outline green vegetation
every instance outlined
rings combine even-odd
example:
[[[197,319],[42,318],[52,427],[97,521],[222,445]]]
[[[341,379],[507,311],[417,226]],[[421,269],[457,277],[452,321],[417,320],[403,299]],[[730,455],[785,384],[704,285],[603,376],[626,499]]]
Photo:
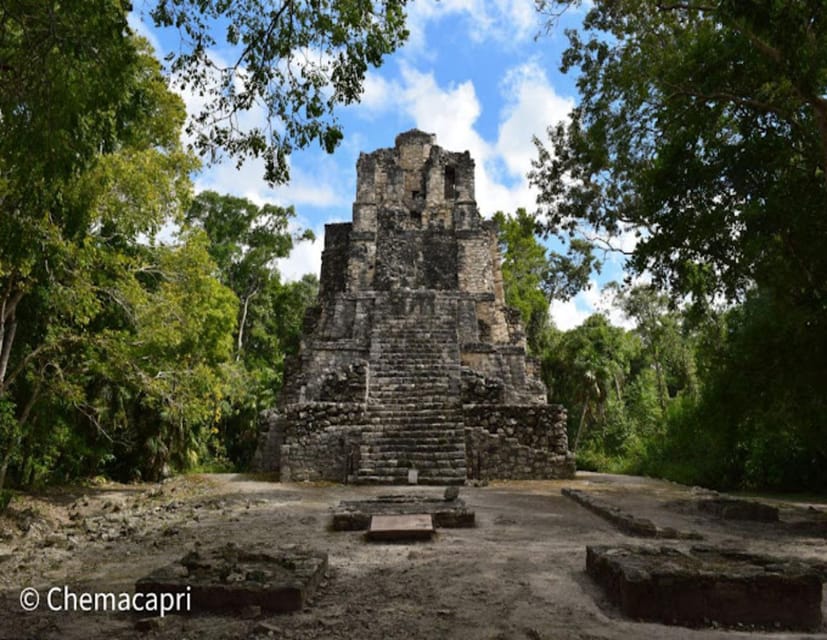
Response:
[[[335,107],[359,101],[369,66],[377,67],[406,40],[405,13],[406,0],[384,0],[380,3],[351,0],[323,1],[291,0],[280,4],[262,0],[156,0],[151,16],[157,26],[176,29],[182,36],[179,50],[169,55],[171,70],[182,79],[182,85],[205,99],[202,111],[188,125],[188,132],[194,135],[196,148],[213,156],[222,148],[238,158],[263,157],[265,164],[265,179],[272,183],[285,183],[289,179],[288,155],[315,142],[331,153],[344,136],[334,114]],[[244,129],[237,116],[256,105],[266,110],[267,126]],[[225,62],[208,52],[218,43],[238,51],[237,57]],[[216,34],[223,34],[223,42],[218,42]]]
[[[636,453],[620,452],[628,468],[711,486],[827,490],[827,402],[823,391],[827,373],[827,256],[821,245],[827,231],[827,11],[819,2],[667,3],[625,0],[595,3],[588,11],[582,31],[568,33],[570,45],[562,60],[564,71],[577,69],[580,98],[569,122],[550,127],[548,147],[537,141],[539,155],[531,179],[539,189],[544,232],[603,239],[604,248],[622,233],[637,232],[639,241],[628,262],[634,273],[648,273],[683,311],[666,313],[654,292],[629,291],[623,305],[637,322],[638,365],[632,365],[626,387],[637,385],[639,400],[650,407],[648,428],[634,420],[627,441]],[[625,348],[612,349],[611,364],[594,357],[595,390],[579,392],[596,405],[580,412],[603,417],[579,438],[585,443],[603,428],[610,431],[584,450],[583,461],[616,454],[614,433],[624,421],[611,407],[599,380],[611,371],[624,371]],[[588,361],[607,337],[595,334],[580,351]],[[575,2],[549,0],[540,4],[552,17]],[[561,351],[559,355],[574,369],[579,361]]]
[[[0,496],[7,500],[6,484],[22,486],[104,473],[117,478],[156,478],[167,472],[202,465],[243,466],[250,454],[258,408],[270,404],[280,385],[283,356],[296,348],[299,321],[316,288],[314,279],[283,285],[270,261],[288,254],[294,242],[285,229],[292,210],[254,206],[246,201],[205,193],[193,200],[190,176],[199,164],[179,143],[186,116],[182,100],[171,92],[147,43],[131,34],[127,24],[127,4],[114,0],[94,0],[63,7],[51,2],[21,2],[3,7],[0,40],[0,301]],[[196,20],[206,4],[174,3],[180,20]],[[282,155],[303,142],[294,140],[301,126],[280,139]],[[356,67],[347,86],[355,92],[365,71],[351,58]],[[214,151],[241,152],[220,136],[214,137]],[[177,230],[171,245],[157,240],[163,228]],[[354,28],[340,46],[348,46],[366,34]],[[369,51],[370,62],[379,63],[379,51]],[[372,40],[380,50],[391,42]],[[329,104],[346,101],[347,91]]]

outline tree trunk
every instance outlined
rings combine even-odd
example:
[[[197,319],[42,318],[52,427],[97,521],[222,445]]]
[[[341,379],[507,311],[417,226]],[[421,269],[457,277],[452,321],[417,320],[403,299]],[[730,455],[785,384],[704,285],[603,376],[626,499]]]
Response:
[[[22,441],[22,437],[23,429],[29,418],[32,410],[39,396],[42,382],[42,378],[38,377],[35,387],[20,417],[17,422],[18,432],[12,439],[3,455],[3,460],[0,466],[0,492],[5,485],[5,480],[10,462],[12,457],[19,447]]]
[[[574,444],[572,448],[572,452],[576,452],[578,450],[580,438],[582,433],[585,426],[585,421],[588,410],[588,397],[584,402],[583,407],[580,418],[577,432],[575,438]]]
[[[237,343],[236,361],[240,361],[243,345],[243,340],[244,330],[248,313],[249,303],[253,296],[254,296],[258,293],[258,289],[254,289],[250,294],[245,297],[242,310],[242,315],[239,324]]]
[[[12,292],[13,283],[10,281],[6,291],[0,304],[0,393],[4,392],[6,374],[17,327],[16,316],[16,308],[23,296],[23,291]]]

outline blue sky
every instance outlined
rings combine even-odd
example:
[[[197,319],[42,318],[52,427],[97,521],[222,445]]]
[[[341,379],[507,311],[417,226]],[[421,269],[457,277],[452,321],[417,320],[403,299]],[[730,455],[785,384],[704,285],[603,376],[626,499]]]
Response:
[[[511,212],[521,206],[533,211],[535,198],[525,176],[535,155],[532,136],[543,138],[547,126],[566,118],[576,98],[575,78],[559,71],[560,58],[567,42],[562,29],[579,25],[584,10],[570,10],[552,32],[545,33],[543,17],[535,12],[533,0],[413,0],[408,9],[409,41],[379,68],[369,71],[361,103],[338,110],[345,138],[333,156],[314,148],[294,153],[290,160],[291,183],[271,190],[263,179],[263,164],[252,160],[238,170],[233,159],[205,167],[194,177],[197,190],[210,189],[249,198],[260,204],[266,202],[294,206],[297,212],[296,226],[313,229],[318,240],[296,246],[291,256],[278,264],[285,279],[295,279],[308,272],[319,273],[325,223],[350,220],[355,190],[355,166],[359,153],[393,145],[396,134],[415,127],[437,135],[437,144],[451,151],[469,151],[476,162],[476,199],[482,215],[489,218],[496,210]],[[615,323],[627,324],[618,313],[608,308],[598,289],[604,282],[622,277],[620,257],[607,255],[608,263],[591,288],[568,303],[554,303],[551,316],[563,330],[576,325],[594,311],[606,307]],[[178,44],[140,20],[140,7],[132,24],[151,41],[161,56]],[[200,107],[197,97],[182,93],[191,114]]]

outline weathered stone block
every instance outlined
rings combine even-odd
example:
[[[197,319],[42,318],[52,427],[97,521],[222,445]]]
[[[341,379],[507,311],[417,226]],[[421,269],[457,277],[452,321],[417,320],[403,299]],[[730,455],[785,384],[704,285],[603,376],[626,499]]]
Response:
[[[351,531],[368,529],[373,515],[395,515],[426,514],[431,515],[435,528],[466,528],[475,526],[475,512],[467,507],[462,499],[457,498],[449,500],[418,495],[390,495],[362,501],[342,501],[333,513],[332,528],[337,531]]]
[[[822,584],[818,574],[804,564],[768,557],[705,547],[693,547],[690,553],[670,548],[588,546],[586,568],[589,575],[603,587],[610,600],[617,605],[625,615],[637,619],[689,626],[708,626],[714,624],[726,626],[748,625],[761,628],[816,629],[821,625]]]
[[[366,538],[371,541],[409,541],[428,540],[432,538],[435,530],[431,514],[412,514],[410,515],[372,515]]]
[[[157,570],[136,582],[135,593],[185,593],[189,590],[192,611],[228,609],[240,610],[254,605],[265,611],[281,613],[302,609],[317,588],[327,568],[327,554],[295,548],[266,552],[242,550],[231,543],[220,548],[190,552],[179,561]]]
[[[698,510],[724,519],[735,520],[747,520],[763,522],[779,522],[779,512],[777,507],[750,500],[727,497],[704,498],[697,502]]]

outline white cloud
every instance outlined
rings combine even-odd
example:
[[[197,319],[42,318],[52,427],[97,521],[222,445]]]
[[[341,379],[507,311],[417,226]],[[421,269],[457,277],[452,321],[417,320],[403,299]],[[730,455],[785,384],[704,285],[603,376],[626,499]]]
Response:
[[[144,38],[149,42],[158,58],[164,57],[164,51],[156,35],[143,21],[140,15],[133,10],[128,14],[128,23],[131,30],[136,34]]]
[[[473,83],[469,81],[440,86],[432,72],[421,71],[406,63],[401,64],[400,81],[388,81],[378,77],[372,78],[366,88],[368,111],[371,118],[379,112],[400,112],[412,119],[416,127],[436,135],[438,144],[449,151],[469,151],[476,164],[476,199],[483,215],[488,216],[499,210],[512,211],[519,207],[532,209],[537,195],[529,188],[526,176],[536,152],[532,140],[533,136],[542,134],[550,121],[564,119],[573,105],[571,99],[559,96],[538,64],[532,61],[511,69],[500,87],[506,103],[501,111],[497,140],[489,142],[478,133],[476,127],[482,108]]]
[[[290,166],[291,178],[290,183],[272,188],[263,180],[264,170],[263,159],[257,158],[245,162],[239,169],[233,160],[227,160],[204,169],[195,180],[196,191],[211,190],[246,198],[259,205],[270,202],[284,206],[293,205],[300,207],[304,205],[316,207],[346,206],[353,196],[344,193],[341,176],[331,163],[320,159],[316,171],[312,172],[300,167]]]
[[[582,300],[578,305],[578,300],[580,294],[574,298],[564,302],[558,301],[553,301],[550,308],[550,316],[555,326],[562,331],[568,331],[582,324],[594,311],[586,308]]]
[[[275,260],[283,282],[300,280],[305,274],[311,273],[319,276],[321,269],[321,256],[324,244],[323,232],[316,232],[317,237],[313,242],[305,241],[296,244],[288,257]]]
[[[549,124],[567,119],[574,104],[572,98],[559,96],[549,82],[545,72],[536,61],[530,61],[509,71],[502,82],[502,93],[509,98],[502,113],[496,148],[512,174],[523,176],[531,169],[531,161],[536,158],[536,150],[532,140],[533,136],[541,136]]]
[[[634,328],[634,322],[623,313],[616,303],[616,292],[610,288],[600,289],[596,281],[592,278],[589,282],[589,288],[579,293],[573,298],[565,302],[553,301],[550,308],[550,316],[556,327],[562,330],[567,331],[580,325],[590,316],[596,313],[601,313],[605,315],[611,324],[628,330]]]
[[[418,0],[409,5],[407,24],[410,34],[407,42],[401,51],[404,56],[428,59],[435,58],[435,51],[428,46],[426,32],[429,24],[451,17],[463,20],[466,24],[465,35],[474,42],[483,42],[492,41],[502,47],[512,47],[529,39],[541,29],[542,17],[535,11],[533,2],[525,0]]]

